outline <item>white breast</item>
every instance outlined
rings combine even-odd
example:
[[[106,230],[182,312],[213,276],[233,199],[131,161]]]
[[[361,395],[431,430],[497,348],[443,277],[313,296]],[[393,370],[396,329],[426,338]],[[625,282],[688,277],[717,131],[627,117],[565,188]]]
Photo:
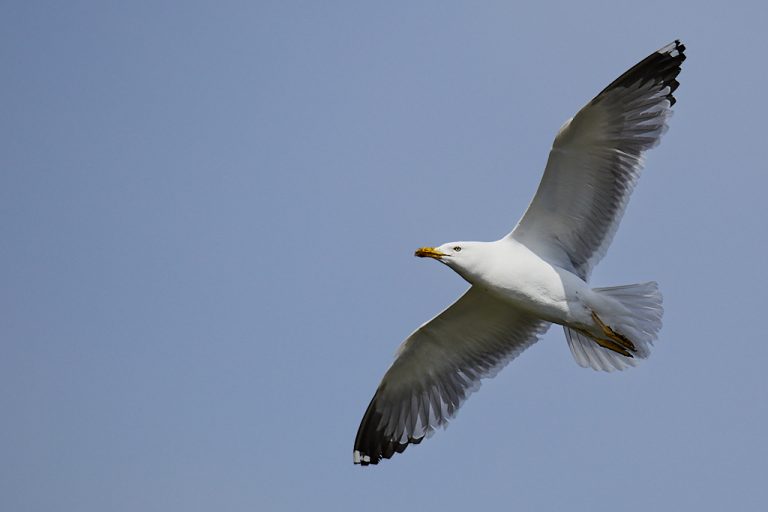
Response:
[[[488,244],[482,263],[471,271],[473,283],[487,288],[518,306],[531,312],[543,319],[560,324],[583,319],[587,312],[581,299],[591,292],[586,283],[577,276],[544,260],[523,245],[511,239],[504,239]]]

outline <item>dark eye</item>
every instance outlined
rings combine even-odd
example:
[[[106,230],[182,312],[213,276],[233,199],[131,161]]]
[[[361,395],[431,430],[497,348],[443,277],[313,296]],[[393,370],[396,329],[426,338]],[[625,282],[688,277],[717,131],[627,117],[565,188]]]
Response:
[[[452,249],[456,252],[460,252],[462,248],[460,246],[456,246]]]

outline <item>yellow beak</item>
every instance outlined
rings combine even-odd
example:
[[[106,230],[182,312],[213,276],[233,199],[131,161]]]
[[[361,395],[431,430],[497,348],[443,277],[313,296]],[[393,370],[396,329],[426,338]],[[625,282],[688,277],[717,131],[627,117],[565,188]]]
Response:
[[[415,252],[415,256],[420,257],[427,257],[436,259],[440,260],[443,256],[448,256],[435,248],[428,247],[424,247],[416,250]]]

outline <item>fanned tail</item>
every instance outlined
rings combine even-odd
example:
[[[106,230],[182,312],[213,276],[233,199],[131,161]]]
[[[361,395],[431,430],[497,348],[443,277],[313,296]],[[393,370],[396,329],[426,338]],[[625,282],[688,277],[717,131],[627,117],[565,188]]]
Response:
[[[590,337],[583,332],[564,327],[566,338],[574,358],[580,366],[606,371],[622,370],[630,366],[635,366],[638,359],[646,359],[650,354],[651,348],[661,328],[663,315],[662,296],[656,282],[641,283],[603,288],[596,288],[592,291],[605,295],[618,302],[623,308],[623,314],[607,319],[612,329],[629,339],[634,345],[633,357],[627,357],[599,345]]]

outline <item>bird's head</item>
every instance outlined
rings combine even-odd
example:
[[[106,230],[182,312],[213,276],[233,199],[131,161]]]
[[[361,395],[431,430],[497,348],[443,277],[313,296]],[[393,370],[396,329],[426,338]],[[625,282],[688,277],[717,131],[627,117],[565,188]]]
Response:
[[[449,242],[436,247],[424,247],[420,248],[415,251],[415,256],[425,258],[433,258],[445,264],[469,281],[475,272],[474,271],[478,265],[478,260],[483,252],[483,248],[486,244],[482,242]]]

